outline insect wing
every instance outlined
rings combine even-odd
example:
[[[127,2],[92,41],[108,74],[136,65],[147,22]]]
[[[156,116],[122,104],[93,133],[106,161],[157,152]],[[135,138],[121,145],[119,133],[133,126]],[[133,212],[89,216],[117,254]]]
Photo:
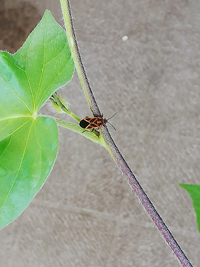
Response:
[[[90,130],[93,129],[102,127],[106,122],[107,124],[107,120],[102,118],[103,117],[86,117],[82,120],[81,120],[79,124],[82,128]]]
[[[84,119],[82,120],[81,120],[79,124],[82,128],[86,129],[89,125],[90,123]]]

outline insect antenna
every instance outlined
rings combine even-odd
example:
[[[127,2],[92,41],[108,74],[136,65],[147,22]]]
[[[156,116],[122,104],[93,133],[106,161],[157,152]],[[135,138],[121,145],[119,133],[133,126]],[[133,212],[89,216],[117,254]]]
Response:
[[[109,118],[108,117],[107,122],[109,120],[117,114],[117,112]]]
[[[113,129],[117,130],[116,129],[111,123],[107,121],[107,123],[109,123],[113,128]]]
[[[109,123],[113,128],[113,129],[117,130],[116,129],[108,120],[109,120],[117,114],[117,112],[109,118],[107,119],[107,123]]]

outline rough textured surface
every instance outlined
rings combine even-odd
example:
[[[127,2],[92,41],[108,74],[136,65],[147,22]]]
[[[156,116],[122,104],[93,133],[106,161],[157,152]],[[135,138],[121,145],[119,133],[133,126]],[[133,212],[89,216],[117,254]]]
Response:
[[[145,190],[194,266],[199,266],[200,256],[200,241],[191,200],[186,192],[177,183],[199,183],[200,179],[200,52],[200,1],[190,0],[163,1],[149,0],[137,0],[83,1],[73,0],[71,3],[73,16],[83,60],[97,100],[105,117],[111,116],[117,111],[117,115],[111,120],[117,131],[110,129],[119,148]],[[136,267],[140,266],[163,267],[179,267],[178,263],[130,189],[126,181],[105,150],[69,131],[60,128],[60,148],[54,170],[32,203],[17,220],[0,231],[1,245],[0,256],[1,267],[54,267],[69,266]],[[15,26],[20,25],[24,32],[30,31],[46,8],[50,9],[58,21],[63,26],[59,2],[51,0],[41,1],[26,1],[28,7],[22,7],[21,1],[6,0],[1,8],[0,47],[12,52],[9,45],[3,48],[3,41],[7,38],[1,33],[5,28],[11,39],[16,32]],[[76,74],[71,83],[61,90],[71,104],[71,108],[80,118],[91,114],[81,89]],[[16,25],[9,28],[2,23],[4,16],[7,20],[16,18]],[[18,21],[24,21],[25,17],[24,29]],[[128,36],[127,41],[122,41],[122,36]],[[25,36],[15,37],[17,42]]]

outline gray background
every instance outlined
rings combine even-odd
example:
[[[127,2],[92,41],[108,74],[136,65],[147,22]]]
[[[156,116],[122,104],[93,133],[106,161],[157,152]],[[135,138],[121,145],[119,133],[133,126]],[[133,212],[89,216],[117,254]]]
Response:
[[[158,1],[138,0],[83,1],[71,0],[71,6],[78,39],[84,63],[96,98],[105,117],[109,117],[118,112],[111,122],[118,130],[114,131],[110,126],[110,131],[120,150],[162,217],[194,266],[200,266],[200,240],[191,198],[177,183],[199,183],[200,179],[200,23],[200,2],[193,0]],[[0,267],[48,267],[61,266],[136,267],[148,266],[155,267],[179,267],[178,263],[130,189],[125,179],[105,150],[71,131],[59,128],[60,144],[58,156],[53,170],[46,183],[26,210],[11,224],[0,231]],[[0,0],[0,48],[12,52],[16,51],[39,20],[46,8],[50,9],[58,22],[63,26],[59,1],[28,1]],[[60,90],[70,104],[71,109],[81,118],[91,115],[76,74],[71,82]],[[128,41],[121,41],[124,35],[128,36]]]

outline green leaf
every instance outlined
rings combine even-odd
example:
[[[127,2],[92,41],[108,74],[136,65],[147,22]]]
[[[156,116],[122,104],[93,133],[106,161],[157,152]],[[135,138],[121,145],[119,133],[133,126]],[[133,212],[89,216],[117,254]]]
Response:
[[[198,227],[198,229],[200,234],[200,185],[192,185],[182,184],[178,184],[182,187],[189,193],[191,198],[192,198],[193,204],[194,209],[196,214],[196,219]]]
[[[52,119],[48,117],[39,117],[35,120],[31,118],[29,121],[13,134],[5,139],[0,144],[0,200],[0,228],[1,228],[15,219],[26,207],[31,201],[36,193],[37,193],[44,183],[48,175],[52,168],[57,153],[58,143],[58,134],[56,122]]]
[[[0,140],[11,134],[24,123],[26,123],[30,116],[35,116],[39,109],[55,90],[71,79],[74,70],[74,66],[64,30],[55,22],[49,11],[46,11],[41,21],[35,29],[29,36],[21,49],[16,54],[12,55],[6,52],[0,52],[0,88],[1,92],[0,103]]]
[[[73,74],[74,68],[74,64],[72,59],[65,32],[55,21],[49,11],[46,11],[41,21],[27,39],[23,46],[13,55],[6,52],[0,52],[0,228],[11,222],[22,212],[42,186],[53,166],[57,154],[58,146],[58,132],[56,122],[51,118],[38,115],[38,111],[51,95],[61,86],[70,80]]]

